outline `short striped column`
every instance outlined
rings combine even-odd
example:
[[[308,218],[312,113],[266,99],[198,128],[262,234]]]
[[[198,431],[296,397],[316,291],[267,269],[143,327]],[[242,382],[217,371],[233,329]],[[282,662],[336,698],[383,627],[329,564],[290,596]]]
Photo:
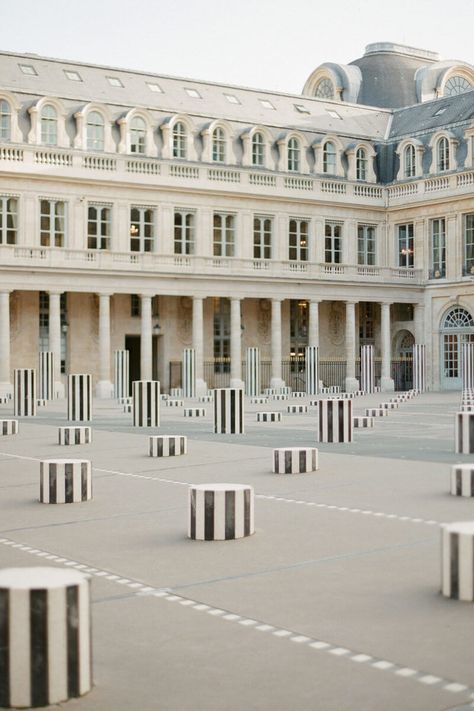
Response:
[[[133,426],[140,427],[159,427],[160,423],[160,382],[152,380],[142,380],[132,382]]]
[[[36,416],[36,370],[27,368],[14,369],[14,416]]]
[[[466,521],[442,525],[441,593],[446,597],[469,602],[474,601],[474,521]]]
[[[18,421],[11,419],[0,419],[0,436],[14,435],[18,433]]]
[[[58,428],[58,445],[71,445],[88,444],[92,442],[92,432],[90,427],[86,426],[62,426]]]
[[[474,464],[457,464],[452,466],[451,470],[450,485],[450,493],[455,496],[470,497],[474,497]]]
[[[361,390],[367,393],[373,393],[375,385],[374,354],[374,345],[365,345],[361,347],[361,373],[360,371],[361,379]]]
[[[89,577],[71,568],[36,567],[6,568],[0,571],[0,706],[10,708],[28,708],[54,705],[86,694],[92,687],[90,588]]]
[[[264,391],[264,395],[266,396],[270,396],[276,394],[277,392],[276,388],[265,388]]]
[[[37,399],[37,407],[45,407],[48,401],[44,399]]]
[[[40,503],[57,504],[79,503],[92,499],[92,489],[91,462],[87,460],[71,459],[49,459],[40,461]]]
[[[278,390],[277,394],[285,395],[289,397],[290,396],[292,392],[292,388],[289,386],[282,386],[278,388]]]
[[[307,393],[302,391],[293,391],[291,394],[291,398],[298,399],[304,398],[307,397]]]
[[[69,421],[90,421],[92,418],[92,379],[90,374],[70,374],[67,379],[68,385],[68,404],[67,417]]]
[[[400,403],[391,401],[389,402],[384,402],[379,404],[379,408],[383,408],[388,410],[392,410],[397,409],[399,408],[399,404]]]
[[[183,396],[183,389],[181,388],[171,388],[169,394],[171,398],[182,398]]]
[[[244,393],[242,389],[238,388],[220,388],[214,390],[214,433],[219,434],[244,434]]]
[[[166,457],[183,455],[187,453],[187,437],[180,435],[160,435],[156,436],[150,436],[149,441],[149,457]]]
[[[182,376],[183,388],[183,392],[182,396],[186,398],[195,398],[196,392],[195,350],[191,348],[185,348],[183,352]]]
[[[258,347],[248,347],[246,354],[246,395],[251,397],[260,395],[260,352]]]
[[[203,403],[212,403],[213,401],[213,395],[202,395],[198,397],[198,402]]]
[[[305,346],[305,370],[306,394],[311,395],[316,395],[319,391],[319,348],[316,346]]]
[[[318,413],[319,417],[318,426],[318,441],[332,443],[347,443],[352,441],[353,437],[352,406],[353,404],[351,399],[346,400],[338,399],[333,400],[325,399],[318,400]]]
[[[390,411],[386,408],[382,408],[381,407],[377,408],[366,408],[365,412],[365,416],[370,417],[379,417],[388,416]]]
[[[54,353],[50,351],[39,352],[39,379],[38,398],[41,400],[54,400]]]
[[[455,414],[455,453],[460,453],[465,454],[474,453],[474,413],[466,412],[459,412]]]
[[[273,395],[272,394],[271,399],[274,401],[287,401],[289,398],[289,394],[283,393],[277,393]]]
[[[306,405],[301,405],[297,404],[297,405],[292,404],[287,406],[287,413],[290,414],[296,414],[307,413],[308,411],[308,406]]]
[[[256,422],[282,422],[282,416],[281,412],[256,412]]]
[[[185,418],[186,417],[205,417],[206,415],[206,409],[204,408],[184,408],[183,413]]]
[[[278,448],[273,450],[273,472],[280,474],[306,473],[318,470],[318,450],[315,448],[307,448],[294,447],[290,448]]]
[[[267,404],[268,402],[268,397],[264,396],[259,396],[257,397],[253,397],[250,399],[250,403],[253,404]]]
[[[114,353],[114,397],[120,401],[121,399],[129,397],[129,350],[116,350]]]
[[[353,419],[353,426],[357,428],[372,428],[374,425],[374,421],[373,417],[367,416],[354,416]]]
[[[127,414],[129,414],[133,413],[133,403],[127,403],[123,405],[123,412]]]
[[[426,368],[426,346],[421,344],[413,344],[413,389],[420,392],[424,392],[426,388],[425,376]]]
[[[461,350],[461,361],[462,383],[463,390],[474,388],[474,342],[468,342],[466,343],[462,343]]]
[[[246,537],[254,534],[254,492],[251,486],[238,484],[215,483],[193,486],[189,490],[189,514],[188,537],[195,540],[228,540]]]
[[[165,407],[181,407],[184,405],[184,401],[179,399],[168,399],[165,401]]]

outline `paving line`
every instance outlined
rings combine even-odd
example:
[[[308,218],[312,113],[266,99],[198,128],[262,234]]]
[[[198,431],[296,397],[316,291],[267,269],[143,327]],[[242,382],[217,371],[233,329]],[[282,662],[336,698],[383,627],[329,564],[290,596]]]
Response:
[[[268,633],[277,638],[284,639],[300,646],[349,660],[359,665],[364,664],[376,670],[387,672],[403,678],[410,679],[426,686],[435,686],[454,695],[463,693],[469,695],[469,699],[474,699],[474,688],[462,683],[430,674],[423,671],[401,666],[395,662],[375,657],[357,650],[353,650],[325,641],[316,639],[287,628],[278,628],[263,621],[250,618],[176,594],[170,589],[155,588],[133,580],[71,560],[57,556],[49,552],[38,549],[4,538],[0,538],[0,544],[43,558],[45,557],[57,564],[75,568],[96,577],[102,577],[112,582],[129,587],[134,590],[136,597],[153,597],[171,602],[177,602],[198,612],[204,612],[214,617],[238,624],[243,627],[264,633]]]

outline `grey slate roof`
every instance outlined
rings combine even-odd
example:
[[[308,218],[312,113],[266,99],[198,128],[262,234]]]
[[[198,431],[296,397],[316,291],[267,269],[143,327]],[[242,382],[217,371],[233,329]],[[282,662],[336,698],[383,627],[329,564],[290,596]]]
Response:
[[[459,95],[434,100],[394,111],[393,118],[388,139],[407,136],[414,136],[419,132],[429,132],[460,122],[467,121],[474,118],[474,89]]]

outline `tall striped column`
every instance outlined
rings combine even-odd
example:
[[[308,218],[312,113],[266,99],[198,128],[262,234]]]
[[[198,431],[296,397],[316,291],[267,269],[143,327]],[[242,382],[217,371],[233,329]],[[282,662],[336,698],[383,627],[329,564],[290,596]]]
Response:
[[[239,388],[220,388],[214,390],[214,433],[222,434],[226,433],[233,434],[244,434],[244,403],[243,390]]]
[[[318,409],[319,417],[318,428],[319,442],[340,443],[352,442],[353,436],[352,399],[323,399],[318,401]]]
[[[425,377],[426,367],[426,347],[422,344],[413,344],[413,389],[422,392],[426,389]]]
[[[373,345],[361,346],[361,390],[366,393],[373,393],[375,388],[374,356],[374,349]]]
[[[442,525],[442,550],[441,573],[441,591],[443,596],[460,600],[474,602],[474,567],[473,563],[474,553],[474,521],[464,521]]]
[[[90,374],[72,374],[68,376],[68,413],[67,417],[69,421],[88,421],[92,419],[92,379]]]
[[[256,396],[260,395],[260,353],[259,348],[255,347],[247,347],[246,362],[246,395],[251,396]]]
[[[319,391],[319,348],[316,346],[307,346],[305,349],[305,364],[306,386],[306,393],[310,395],[316,395]]]
[[[129,397],[129,350],[116,350],[114,353],[114,395],[115,399]]]
[[[462,343],[461,357],[462,375],[462,390],[472,389],[474,386],[474,342],[469,342],[467,343]]]
[[[159,427],[160,423],[160,382],[151,380],[133,381],[132,386],[133,420],[133,426],[140,427]]]
[[[182,380],[183,388],[183,396],[186,398],[194,398],[196,395],[196,363],[195,350],[192,348],[186,348],[183,352],[183,376]]]
[[[38,395],[39,399],[50,400],[54,400],[54,353],[50,351],[39,352],[39,390]]]
[[[36,370],[27,368],[14,369],[14,416],[36,416]]]
[[[91,690],[92,682],[91,628],[90,601],[90,582],[89,577],[75,570],[49,567],[24,567],[20,568],[6,568],[0,571],[0,706],[11,708],[39,707],[58,704],[71,698],[79,697]]]

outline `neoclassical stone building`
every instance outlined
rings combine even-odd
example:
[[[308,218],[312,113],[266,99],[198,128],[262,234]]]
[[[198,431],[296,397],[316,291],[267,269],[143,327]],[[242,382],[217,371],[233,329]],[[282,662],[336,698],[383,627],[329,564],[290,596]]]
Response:
[[[374,343],[382,389],[406,386],[405,362],[415,341],[427,346],[429,388],[460,388],[460,344],[474,335],[474,67],[461,61],[441,61],[436,53],[388,43],[369,44],[363,57],[347,65],[324,63],[309,76],[300,95],[290,95],[19,54],[0,53],[0,392],[11,390],[13,367],[36,367],[40,349],[55,352],[57,391],[61,392],[67,372],[92,372],[98,396],[111,396],[113,350],[127,348],[130,352],[131,379],[158,377],[164,390],[179,383],[179,363],[184,347],[195,347],[199,387],[241,382],[246,346],[261,347],[263,384],[287,383],[302,390],[301,354],[305,345],[319,345],[323,381],[357,388],[359,345]]]

